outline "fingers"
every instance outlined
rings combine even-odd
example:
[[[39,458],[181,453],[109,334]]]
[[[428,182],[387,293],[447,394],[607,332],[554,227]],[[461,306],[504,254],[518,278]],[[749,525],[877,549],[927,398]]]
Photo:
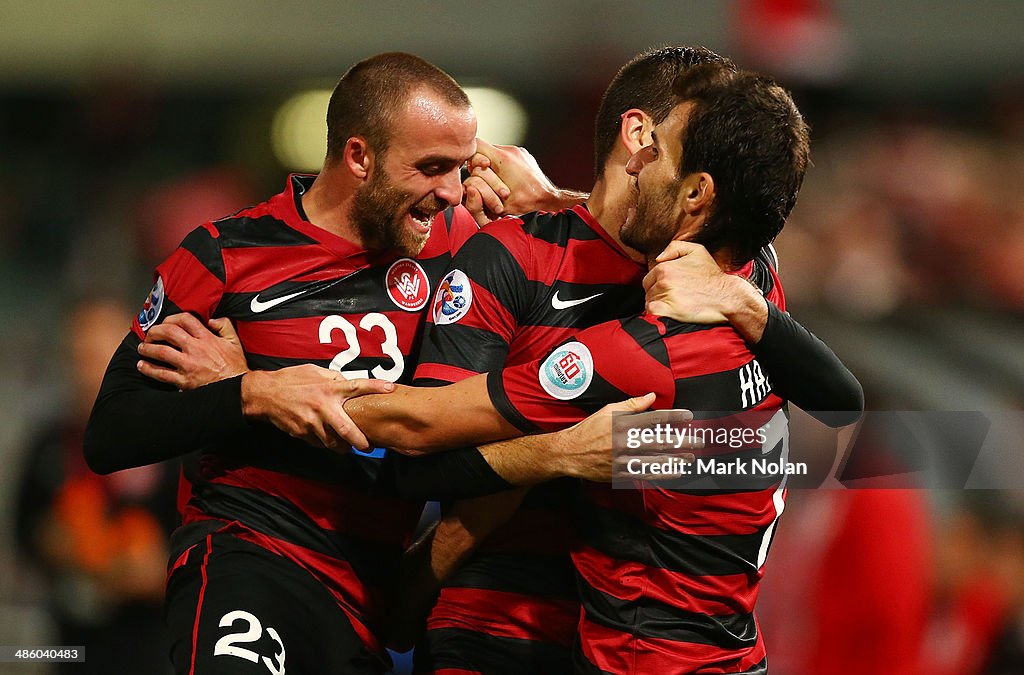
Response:
[[[490,167],[491,163],[490,158],[483,153],[477,152],[467,161],[466,169],[471,173],[476,169],[486,169]],[[481,141],[477,139],[478,145]]]
[[[211,330],[219,337],[232,340],[238,342],[238,336],[234,326],[230,319],[226,318],[209,319],[208,325]]]
[[[488,224],[493,220],[485,210],[482,195],[478,189],[466,183],[464,193],[464,206],[470,213],[480,228]]]
[[[500,156],[498,148],[481,138],[476,138],[477,148],[477,154],[486,158],[489,162],[489,166],[493,168],[500,168],[502,162]]]
[[[655,393],[650,393],[637,397],[633,397],[624,401],[606,405],[603,410],[607,412],[622,412],[637,413],[648,409],[654,402],[656,398]]]
[[[394,391],[395,387],[394,383],[385,380],[377,379],[359,379],[355,380],[348,380],[345,394],[346,398],[353,398],[369,394],[385,394]]]
[[[150,363],[146,361],[138,361],[137,368],[141,374],[148,378],[167,384],[171,385],[179,389],[184,388],[184,377],[176,370]]]
[[[475,169],[472,173],[471,178],[477,178],[483,180],[486,185],[495,193],[497,198],[500,198],[498,206],[501,206],[500,201],[508,198],[511,193],[510,189],[494,170],[487,168],[485,169]]]
[[[488,183],[482,176],[470,176],[464,183],[467,193],[467,209],[469,209],[468,200],[468,192],[471,188],[476,191],[478,195],[483,208],[489,211],[493,214],[500,214],[504,212],[504,203],[492,184]],[[500,182],[495,177],[495,181]]]
[[[697,250],[702,247],[698,244],[683,241],[673,240],[669,244],[655,259],[658,263],[680,258],[693,253]]]
[[[198,338],[189,333],[176,322],[166,321],[149,329],[146,336],[145,343],[150,344],[160,342],[167,343],[178,349],[183,349],[186,344]],[[207,330],[200,326],[200,330]]]
[[[328,439],[333,445],[325,443],[328,447],[339,449],[346,448],[350,445],[361,451],[369,449],[369,442],[367,438],[339,404],[324,413],[326,425],[329,429],[332,435],[337,437]]]
[[[170,315],[163,321],[161,325],[171,325],[178,326],[184,330],[190,336],[197,338],[204,336],[209,332],[203,324],[193,315],[187,312],[181,312],[181,313]]]
[[[178,349],[174,347],[166,345],[141,343],[137,350],[140,355],[146,359],[148,359],[161,362],[176,369],[181,369],[184,364],[184,354]]]

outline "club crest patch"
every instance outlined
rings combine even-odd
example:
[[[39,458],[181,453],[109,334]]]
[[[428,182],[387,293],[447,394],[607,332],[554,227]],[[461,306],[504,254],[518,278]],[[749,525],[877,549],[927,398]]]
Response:
[[[539,382],[546,393],[559,400],[571,400],[584,393],[593,379],[594,371],[592,354],[586,345],[579,342],[571,342],[559,347],[542,362],[539,371]]]
[[[450,271],[439,283],[432,307],[433,322],[438,325],[454,324],[467,314],[472,304],[472,289],[467,275],[460,270],[456,269]]]
[[[400,308],[407,311],[418,311],[426,305],[429,297],[429,281],[422,267],[412,259],[404,258],[393,263],[386,273],[385,282],[387,292],[392,301]]]
[[[161,313],[165,297],[164,285],[161,277],[158,276],[155,284],[145,301],[142,308],[139,313],[137,319],[141,329],[145,332],[155,324]]]

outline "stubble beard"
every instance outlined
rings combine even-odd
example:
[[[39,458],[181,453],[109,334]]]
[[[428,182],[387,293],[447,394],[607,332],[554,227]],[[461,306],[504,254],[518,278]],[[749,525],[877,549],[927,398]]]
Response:
[[[416,233],[408,226],[406,218],[412,194],[394,186],[383,172],[376,172],[369,182],[357,192],[352,207],[351,218],[362,241],[364,248],[370,251],[394,251],[404,256],[414,257],[420,253],[426,244],[429,234]]]

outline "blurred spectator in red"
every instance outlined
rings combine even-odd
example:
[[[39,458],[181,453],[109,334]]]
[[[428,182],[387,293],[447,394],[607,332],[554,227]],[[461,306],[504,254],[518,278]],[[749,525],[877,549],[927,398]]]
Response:
[[[999,675],[1024,672],[1024,637],[1021,633],[1020,616],[1024,594],[1024,546],[1020,514],[1015,512],[1003,493],[992,491],[973,491],[966,494],[940,530],[938,563],[937,606],[929,624],[920,673],[930,675]]]
[[[42,425],[28,447],[17,500],[16,533],[21,552],[34,561],[48,577],[51,612],[58,631],[55,644],[85,647],[86,663],[67,664],[58,672],[155,675],[170,671],[161,612],[168,535],[176,524],[175,496],[177,473],[170,465],[151,466],[99,477],[87,468],[81,450],[82,435],[106,365],[125,332],[126,307],[114,299],[99,297],[80,301],[71,311],[66,325],[68,374],[72,391],[65,408]]]
[[[793,491],[779,527],[758,604],[773,671],[789,675],[883,675],[919,672],[919,656],[930,599],[932,559],[932,538],[927,492],[891,489],[843,490]]]

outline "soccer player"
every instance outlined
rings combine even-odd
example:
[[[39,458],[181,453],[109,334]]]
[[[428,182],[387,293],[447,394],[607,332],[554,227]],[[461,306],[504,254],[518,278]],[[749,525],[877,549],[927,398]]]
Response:
[[[177,673],[265,673],[381,672],[387,668],[380,637],[382,601],[423,504],[372,492],[381,458],[311,447],[266,424],[253,424],[243,415],[240,377],[189,392],[160,389],[136,371],[137,347],[152,329],[179,312],[236,323],[251,364],[268,370],[301,363],[333,367],[319,383],[333,395],[316,410],[331,422],[303,431],[324,446],[368,445],[358,430],[348,425],[340,404],[346,397],[389,390],[391,382],[411,379],[426,306],[454,251],[478,227],[461,207],[460,167],[475,151],[476,120],[466,95],[448,75],[412,54],[384,54],[356,64],[339,82],[329,104],[327,158],[320,176],[290,176],[284,191],[264,203],[196,229],[157,270],[156,282],[130,333],[111,361],[85,436],[85,454],[92,468],[102,473],[160,461],[203,446],[210,450],[186,468],[181,497],[184,524],[174,533],[166,606]],[[284,400],[310,391],[299,384],[277,389]],[[534,448],[549,457],[551,439],[536,439]],[[476,448],[469,448],[466,462],[486,465]],[[517,440],[512,447],[517,458],[528,449]]]
[[[643,146],[655,123],[665,118],[675,102],[669,83],[692,64],[724,61],[703,49],[671,48],[642,54],[624,68],[610,86],[598,116],[597,152],[601,174],[588,206],[556,214],[534,214],[494,226],[472,240],[456,258],[434,301],[435,326],[430,330],[421,374],[436,380],[449,380],[538,358],[576,328],[640,311],[644,255],[619,244],[619,225],[629,212],[632,190],[624,168],[630,155]],[[569,564],[566,508],[572,488],[552,486],[529,498],[526,509],[447,585],[431,618],[432,629],[418,651],[421,667],[479,670],[563,672],[568,668],[568,646],[573,638],[578,611]],[[861,409],[860,387],[833,355],[740,277],[729,277],[731,292],[721,298],[720,314],[734,319],[740,332],[755,346],[776,387],[810,410]],[[442,399],[443,394],[403,390],[358,418],[376,441],[418,451],[442,447],[457,438],[482,440],[495,432],[494,421],[475,406],[488,399],[484,386],[471,379],[456,399]],[[366,399],[349,404],[358,415]],[[457,410],[456,416],[438,414],[438,410]]]

